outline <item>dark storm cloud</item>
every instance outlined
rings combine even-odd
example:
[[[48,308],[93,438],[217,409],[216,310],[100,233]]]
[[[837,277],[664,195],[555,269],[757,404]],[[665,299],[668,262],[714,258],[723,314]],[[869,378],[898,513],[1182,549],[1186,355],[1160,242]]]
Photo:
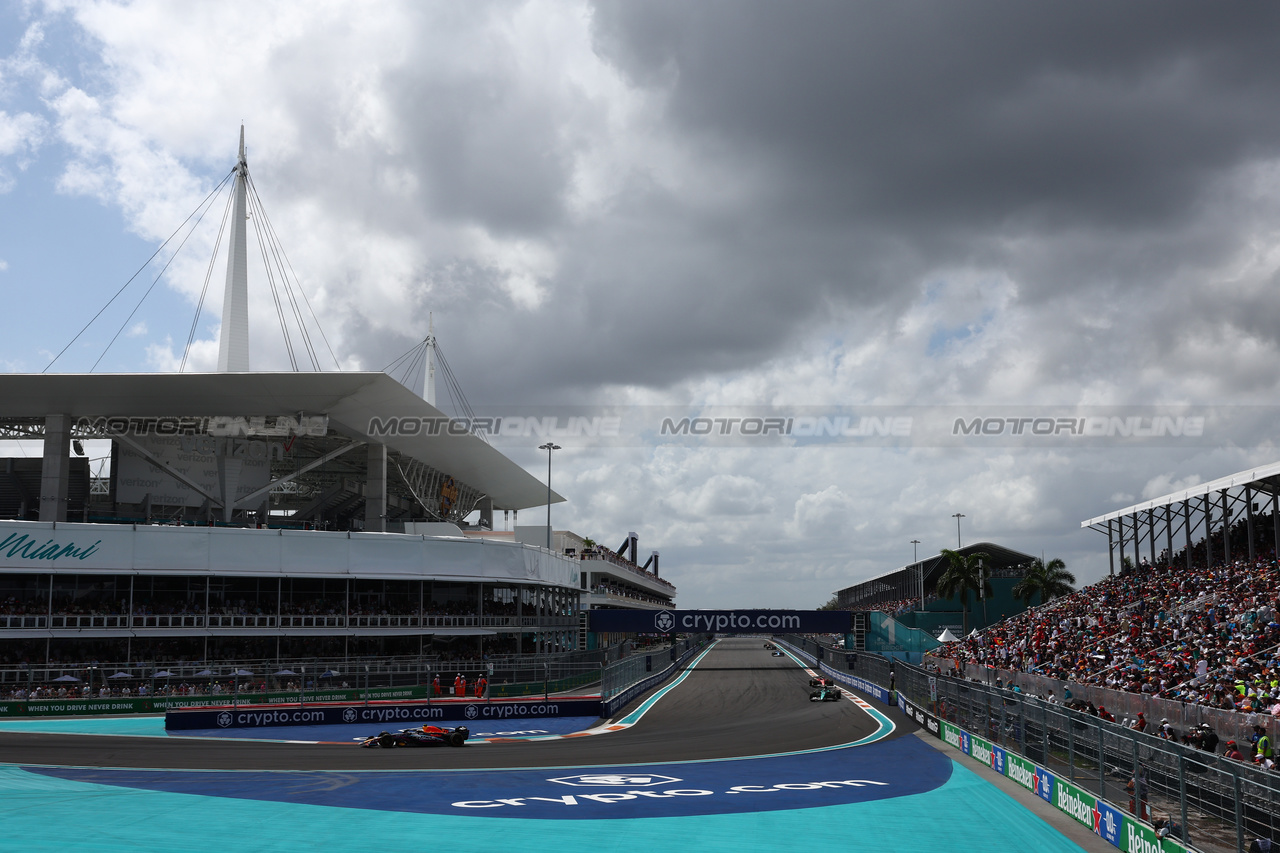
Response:
[[[390,97],[400,103],[415,106],[399,116],[401,134],[414,141],[415,171],[426,178],[425,198],[432,212],[441,218],[481,222],[497,234],[536,234],[556,225],[563,213],[563,197],[569,182],[572,163],[558,136],[557,114],[531,92],[521,91],[518,69],[508,68],[501,62],[474,73],[446,80],[400,73],[387,80]]]
[[[803,339],[844,309],[887,324],[919,297],[920,278],[931,270],[971,267],[1014,275],[1023,304],[1043,303],[1054,319],[1041,342],[1046,368],[1063,381],[1106,375],[1117,358],[1139,362],[1178,340],[1173,333],[1142,344],[1143,320],[1135,318],[1125,333],[1081,324],[1078,315],[1121,294],[1153,290],[1177,302],[1189,270],[1210,270],[1239,248],[1241,238],[1230,216],[1203,223],[1207,203],[1224,204],[1223,185],[1247,165],[1277,156],[1280,145],[1277,9],[1257,5],[1234,17],[1187,4],[907,4],[598,3],[594,24],[597,50],[635,84],[667,93],[666,130],[691,158],[742,184],[740,205],[705,204],[693,191],[638,183],[619,195],[607,217],[561,230],[553,211],[562,173],[554,167],[524,222],[545,222],[560,263],[540,312],[519,318],[522,334],[489,317],[475,330],[493,342],[511,386],[569,389],[628,383],[663,386],[689,377],[750,367]],[[980,364],[957,387],[981,389],[988,366]],[[537,364],[521,357],[530,337],[546,343]],[[546,138],[535,122],[529,139],[535,153]]]
[[[816,217],[838,213],[917,226],[928,220],[969,227],[1023,216],[1056,224],[1136,225],[1179,216],[1207,183],[1247,158],[1273,156],[1280,147],[1280,114],[1268,107],[1280,92],[1280,57],[1274,47],[1280,8],[1253,4],[1237,15],[1187,3],[756,3],[602,2],[596,18],[600,49],[638,82],[657,86],[674,79],[671,116],[691,132],[715,135],[772,161],[781,172],[779,193]]]

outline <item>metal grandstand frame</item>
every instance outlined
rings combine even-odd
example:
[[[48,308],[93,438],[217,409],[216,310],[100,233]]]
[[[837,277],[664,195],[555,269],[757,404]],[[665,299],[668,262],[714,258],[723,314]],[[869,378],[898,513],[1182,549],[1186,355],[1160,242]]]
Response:
[[[1141,563],[1141,549],[1144,539],[1149,543],[1149,558],[1153,565],[1157,560],[1156,548],[1157,530],[1163,530],[1167,558],[1174,554],[1174,536],[1181,534],[1184,541],[1185,565],[1191,568],[1193,535],[1203,537],[1208,565],[1214,562],[1215,523],[1220,525],[1222,557],[1227,561],[1232,560],[1231,527],[1244,517],[1249,561],[1257,559],[1254,533],[1259,509],[1255,496],[1269,495],[1272,520],[1280,518],[1280,462],[1239,472],[1080,522],[1080,527],[1107,533],[1110,573],[1115,574],[1117,548],[1123,564],[1127,545],[1133,542],[1133,565]],[[1280,555],[1280,525],[1272,523],[1275,553]]]

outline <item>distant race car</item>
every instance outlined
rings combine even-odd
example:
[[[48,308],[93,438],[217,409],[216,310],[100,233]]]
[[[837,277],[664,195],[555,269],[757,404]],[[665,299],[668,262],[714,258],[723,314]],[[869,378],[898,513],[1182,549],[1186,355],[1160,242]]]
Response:
[[[766,649],[773,650],[777,648],[773,643],[767,642],[762,646]]]
[[[432,747],[439,746],[462,747],[469,736],[469,730],[463,726],[451,729],[430,725],[417,728],[404,729],[393,733],[385,731],[363,739],[359,746],[367,748]]]
[[[775,657],[779,657],[784,656],[783,652],[775,649],[775,650],[771,652],[771,656]]]
[[[809,698],[811,702],[817,702],[838,701],[843,698],[843,694],[839,688],[832,686],[827,686],[811,693]]]
[[[831,680],[821,676],[817,676],[810,679],[809,684],[810,687],[829,687],[835,685]]]

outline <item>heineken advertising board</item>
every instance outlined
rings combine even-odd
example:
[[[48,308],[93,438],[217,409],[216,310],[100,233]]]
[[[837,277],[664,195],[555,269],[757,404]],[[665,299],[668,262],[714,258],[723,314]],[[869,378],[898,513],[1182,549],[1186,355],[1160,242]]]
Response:
[[[1023,758],[1013,754],[946,721],[939,721],[943,741],[1000,773],[1022,787],[1033,792],[1125,853],[1185,853],[1186,849],[1182,844],[1171,839],[1161,839],[1156,836],[1154,829],[1087,791]]]
[[[645,633],[669,634],[718,633],[828,633],[847,634],[851,629],[852,613],[848,611],[753,610],[665,610],[657,611],[596,609],[588,612],[589,631],[598,632]]]

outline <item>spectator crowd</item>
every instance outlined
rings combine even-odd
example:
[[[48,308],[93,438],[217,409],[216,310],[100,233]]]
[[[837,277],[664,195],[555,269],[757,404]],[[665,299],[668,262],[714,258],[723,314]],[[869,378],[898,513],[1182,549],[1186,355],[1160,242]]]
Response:
[[[1271,556],[1205,567],[1141,565],[935,650],[934,657],[954,660],[958,669],[968,662],[1216,708],[1280,717],[1280,623],[1276,622],[1280,575]]]

